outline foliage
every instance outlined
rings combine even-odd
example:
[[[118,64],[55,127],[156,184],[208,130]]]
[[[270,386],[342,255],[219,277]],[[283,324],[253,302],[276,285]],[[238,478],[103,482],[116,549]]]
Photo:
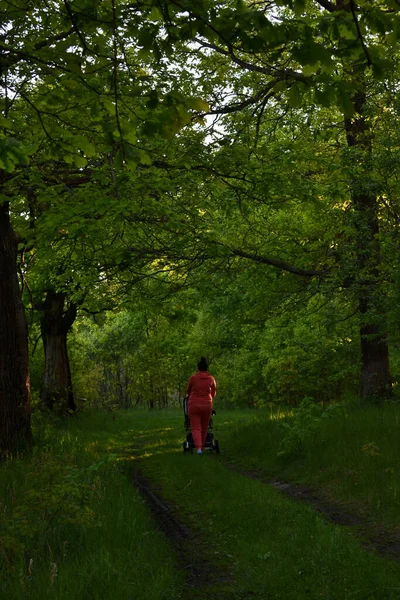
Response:
[[[286,422],[282,422],[281,426],[285,430],[285,434],[280,443],[277,457],[291,457],[300,454],[304,448],[304,444],[311,441],[315,443],[318,433],[322,430],[323,420],[339,414],[343,417],[343,406],[339,404],[333,404],[325,408],[317,403],[311,398],[303,398],[298,407],[294,408],[290,419]]]
[[[164,314],[155,314],[146,309],[133,313],[127,311],[108,315],[100,327],[87,320],[81,322],[70,343],[74,379],[77,392],[82,397],[86,399],[88,404],[105,408],[128,408],[134,406],[147,406],[160,408],[180,402],[185,394],[187,378],[187,357],[184,346],[185,318],[180,323],[179,308],[170,312],[164,309]]]
[[[153,306],[146,314],[150,328],[131,353],[127,338],[136,331],[129,318],[114,325],[122,344],[107,330],[104,345],[94,352],[83,342],[81,357],[75,344],[74,370],[79,396],[113,406],[130,406],[135,402],[161,406],[179,398],[198,354],[208,354],[220,383],[219,399],[227,404],[260,405],[271,402],[295,402],[309,393],[323,402],[355,388],[355,369],[361,364],[368,385],[382,371],[385,379],[378,393],[391,387],[389,364],[380,370],[368,362],[367,344],[381,346],[384,361],[390,323],[390,342],[396,368],[397,346],[396,271],[391,257],[398,254],[398,132],[395,126],[398,115],[398,17],[390,2],[271,2],[264,5],[224,2],[143,2],[134,9],[126,2],[97,5],[84,1],[76,3],[36,4],[30,8],[0,3],[5,17],[2,45],[5,93],[0,124],[4,197],[10,199],[12,222],[20,243],[19,272],[26,306],[43,314],[43,301],[49,292],[65,293],[66,304],[97,316],[105,311],[130,308],[133,320],[144,318],[143,304],[168,301],[170,295],[180,292],[196,316],[190,325],[183,309],[179,336],[172,334],[172,318],[156,318]],[[92,373],[78,366],[89,352]],[[33,332],[40,317],[34,316]],[[114,348],[111,358],[106,343]]]
[[[357,390],[357,367],[358,349],[352,339],[346,337],[349,332],[348,324],[340,325],[340,317],[343,309],[340,304],[330,302],[324,307],[326,299],[320,295],[308,299],[300,296],[298,304],[289,303],[287,312],[282,310],[286,302],[276,308],[259,296],[256,277],[252,286],[247,277],[237,276],[234,281],[225,281],[223,273],[219,273],[214,287],[200,285],[197,292],[183,290],[172,299],[164,302],[161,310],[148,302],[146,307],[105,316],[95,324],[87,319],[78,322],[70,339],[74,383],[78,396],[87,399],[90,404],[113,407],[127,407],[135,405],[171,406],[184,396],[187,379],[194,370],[201,354],[208,357],[211,371],[217,378],[217,403],[226,406],[263,406],[270,403],[298,404],[300,398],[312,392],[318,402],[336,400],[342,395]],[[264,282],[264,291],[269,282]]]

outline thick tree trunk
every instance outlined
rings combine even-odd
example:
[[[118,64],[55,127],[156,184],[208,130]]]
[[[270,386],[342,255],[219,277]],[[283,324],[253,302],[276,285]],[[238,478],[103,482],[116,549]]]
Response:
[[[0,204],[0,455],[11,454],[31,445],[30,414],[29,402],[30,398],[30,391],[27,330],[24,312],[19,290],[17,272],[17,242],[9,220],[9,209],[8,202]]]
[[[67,334],[76,317],[76,305],[72,303],[68,309],[64,312],[66,297],[65,293],[48,290],[43,307],[41,326],[45,356],[45,366],[43,376],[43,383],[41,399],[44,405],[51,409],[55,408],[62,413],[67,413],[76,409],[72,387],[72,381],[67,346]]]
[[[367,122],[363,114],[365,107],[366,98],[363,88],[353,99],[356,113],[353,119],[345,118],[345,127],[349,148],[359,147],[362,164],[356,166],[360,173],[352,182],[352,203],[355,217],[354,222],[356,229],[356,252],[358,272],[357,280],[359,299],[361,356],[360,398],[362,402],[368,401],[381,402],[391,394],[391,380],[389,364],[389,354],[384,311],[384,299],[381,292],[379,280],[381,253],[379,238],[378,203],[376,194],[368,190],[368,173],[371,154],[371,146]]]

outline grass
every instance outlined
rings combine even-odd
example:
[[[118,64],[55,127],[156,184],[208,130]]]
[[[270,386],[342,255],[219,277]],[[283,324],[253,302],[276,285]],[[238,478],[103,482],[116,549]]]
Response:
[[[175,506],[177,511],[199,534],[204,554],[215,561],[216,568],[231,574],[231,582],[225,586],[226,597],[237,598],[298,600],[308,598],[330,600],[400,598],[400,566],[363,550],[347,530],[327,523],[308,507],[286,499],[279,493],[258,481],[250,480],[226,468],[224,462],[215,456],[184,455],[181,448],[182,432],[181,418],[158,413],[145,423],[142,419],[135,442],[136,450],[140,455],[137,465],[161,487],[163,495]],[[241,452],[254,440],[254,414],[239,411],[227,413],[222,412],[217,427],[223,451],[233,452],[233,448],[225,444],[234,439]],[[213,597],[214,590],[213,586],[203,591],[205,597]],[[263,414],[257,413],[257,418],[263,419]]]
[[[71,421],[67,428],[42,432],[38,440],[39,444],[31,458],[11,461],[0,466],[0,500],[1,504],[0,537],[0,598],[38,600],[55,599],[105,599],[130,600],[134,598],[157,600],[179,597],[183,578],[177,570],[167,542],[156,529],[140,496],[120,468],[116,457],[109,454],[122,428],[131,421],[131,417],[125,421],[122,414],[116,421],[93,414],[91,420]]]
[[[275,477],[314,485],[345,503],[352,503],[374,519],[393,526],[400,513],[397,499],[399,443],[396,435],[400,409],[393,405],[381,409],[351,410],[346,417],[325,419],[293,455],[276,457],[284,432],[281,422],[293,423],[294,415],[262,411],[218,411],[214,426],[221,445],[222,457],[182,453],[184,434],[182,413],[173,410],[156,412],[85,413],[60,427],[49,427],[44,423],[36,429],[36,449],[31,457],[0,464],[0,598],[37,600],[56,599],[178,600],[211,598],[245,600],[400,600],[400,565],[363,550],[347,529],[328,524],[309,507],[289,500],[273,489],[227,468],[226,459],[244,469],[255,469]],[[213,566],[214,578],[204,574],[204,586],[198,590],[186,589],[177,556],[163,535],[157,531],[148,510],[132,484],[130,474],[133,468],[139,469],[153,482],[196,536],[187,545],[188,562],[204,557]]]
[[[232,461],[244,468],[261,470],[270,476],[316,487],[327,496],[335,499],[389,528],[397,527],[400,519],[400,406],[392,403],[381,407],[349,408],[344,416],[340,414],[321,421],[313,435],[304,441],[298,451],[283,457],[277,456],[282,439],[286,434],[282,427],[282,422],[290,422],[294,417],[284,413],[261,411],[254,413],[238,414],[234,423],[221,424],[220,437],[226,453]]]

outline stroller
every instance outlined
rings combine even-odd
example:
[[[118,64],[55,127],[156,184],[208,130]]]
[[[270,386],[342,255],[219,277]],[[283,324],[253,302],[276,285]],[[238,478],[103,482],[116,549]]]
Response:
[[[191,430],[190,421],[188,413],[188,397],[186,396],[183,401],[184,415],[184,425],[186,433],[186,441],[183,442],[183,451],[193,453],[195,446]],[[209,423],[206,440],[205,443],[204,450],[214,451],[218,454],[220,454],[219,444],[218,440],[214,439],[213,428],[213,420],[211,416]],[[216,411],[212,410],[212,415],[216,415]]]

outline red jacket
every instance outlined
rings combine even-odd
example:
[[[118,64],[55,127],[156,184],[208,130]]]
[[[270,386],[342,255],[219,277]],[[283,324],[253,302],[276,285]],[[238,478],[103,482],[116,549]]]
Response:
[[[216,383],[214,378],[206,371],[198,371],[189,378],[187,390],[187,395],[189,399],[189,406],[197,405],[212,404],[212,400],[216,393]]]

